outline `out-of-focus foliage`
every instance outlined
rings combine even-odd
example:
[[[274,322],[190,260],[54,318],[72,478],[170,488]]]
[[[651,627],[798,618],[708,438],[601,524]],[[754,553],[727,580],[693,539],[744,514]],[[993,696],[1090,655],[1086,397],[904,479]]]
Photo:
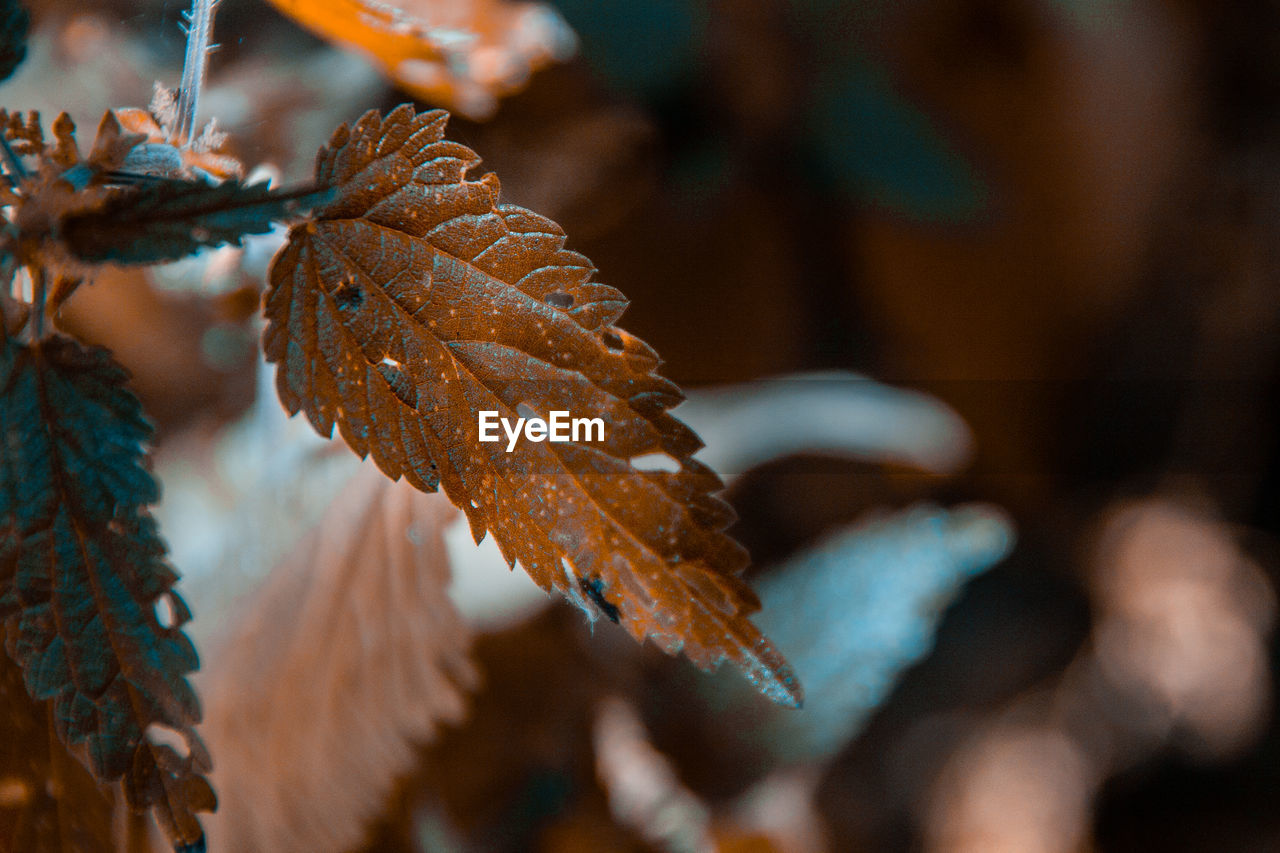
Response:
[[[30,16],[19,0],[5,0],[0,5],[0,81],[9,78],[26,57],[28,31],[30,24]]]
[[[802,453],[848,456],[879,463],[896,463],[940,475],[955,474],[971,461],[974,440],[966,424],[940,400],[917,392],[888,386],[853,373],[830,372],[772,377],[743,385],[696,390],[680,408],[681,417],[709,443],[699,457],[715,470],[730,479],[750,469],[791,454]]]
[[[569,59],[575,47],[574,35],[552,8],[540,3],[514,2],[510,0],[399,0],[396,4],[366,0],[270,0],[276,7],[327,39],[364,52],[402,88],[419,98],[476,119],[489,118],[497,108],[497,99],[522,88],[532,72],[551,62]]]
[[[882,61],[847,40],[832,37],[832,33],[857,32],[885,14],[876,4],[865,2],[842,4],[810,1],[771,4],[755,16],[787,31],[771,35],[778,39],[801,38],[811,42],[792,62],[802,62],[814,79],[812,90],[785,105],[797,113],[789,144],[832,179],[832,189],[862,204],[919,222],[967,222],[985,212],[991,193],[984,179],[929,115],[896,87]],[[718,14],[729,20],[752,17],[739,2],[721,10],[703,0],[650,2],[557,0],[557,4],[583,40],[582,54],[594,72],[615,91],[660,102],[705,75],[712,32],[708,17]],[[741,63],[751,63],[752,42],[732,47],[742,52]],[[750,101],[752,93],[732,93],[732,97]]]
[[[20,667],[6,656],[0,655],[0,725],[5,736],[0,741],[0,849],[36,853],[55,853],[68,850],[102,853],[112,850],[112,804],[87,769],[67,753],[54,732],[48,709],[28,695]]]
[[[448,596],[449,568],[442,532],[457,516],[443,495],[425,495],[405,483],[393,483],[367,462],[335,498],[313,531],[296,544],[242,610],[230,617],[215,640],[222,646],[198,683],[207,706],[206,737],[219,760],[213,778],[220,795],[220,810],[208,821],[211,849],[297,851],[348,850],[360,842],[363,826],[379,813],[396,780],[414,768],[414,746],[430,739],[439,723],[458,724],[464,717],[463,689],[474,686],[477,678],[468,657],[469,636]],[[297,708],[316,709],[300,719]]]
[[[901,672],[930,651],[937,621],[966,582],[1006,557],[1014,546],[1014,533],[1007,515],[993,507],[970,505],[947,511],[926,504],[887,518],[871,519],[830,537],[775,569],[756,587],[765,606],[760,622],[791,659],[812,700],[802,714],[772,715],[769,722],[740,733],[757,749],[765,749],[784,762],[820,761],[831,757],[849,741],[886,698]]]
[[[660,95],[688,82],[689,75],[695,73],[704,41],[708,11],[706,1],[657,0],[643,4],[614,0],[555,0],[555,4],[581,38],[583,57],[608,84],[631,95]]]
[[[962,222],[974,219],[985,208],[989,191],[973,167],[941,133],[929,116],[895,90],[884,69],[858,57],[832,69],[809,108],[806,122],[811,153],[844,191],[864,204],[920,222]]]

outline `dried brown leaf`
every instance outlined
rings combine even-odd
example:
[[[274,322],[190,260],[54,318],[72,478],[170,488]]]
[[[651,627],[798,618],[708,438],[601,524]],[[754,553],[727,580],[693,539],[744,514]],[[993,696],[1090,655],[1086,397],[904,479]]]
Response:
[[[371,455],[384,472],[428,491],[439,486],[466,512],[477,540],[490,530],[509,563],[518,561],[543,590],[557,589],[589,613],[620,621],[637,639],[652,637],[668,654],[683,651],[704,670],[732,660],[769,697],[798,705],[802,690],[782,657],[746,617],[759,603],[738,576],[747,554],[722,531],[735,518],[731,509],[712,495],[722,484],[712,471],[690,457],[702,445],[695,434],[665,411],[682,397],[677,386],[657,375],[658,355],[642,341],[611,325],[627,304],[616,289],[594,282],[591,261],[564,248],[565,237],[556,223],[520,207],[498,204],[499,183],[493,174],[473,182],[464,175],[479,159],[469,148],[443,139],[446,112],[416,113],[406,104],[384,118],[371,110],[352,129],[343,124],[317,158],[317,184],[334,187],[337,196],[307,224],[295,228],[271,267],[264,343],[268,359],[278,363],[277,388],[291,414],[303,409],[320,434],[331,436],[334,425],[359,456]],[[507,418],[561,411],[605,420],[604,442],[522,443],[517,453],[479,439],[477,412],[485,409]],[[630,460],[658,452],[679,466],[675,471],[639,470]]]

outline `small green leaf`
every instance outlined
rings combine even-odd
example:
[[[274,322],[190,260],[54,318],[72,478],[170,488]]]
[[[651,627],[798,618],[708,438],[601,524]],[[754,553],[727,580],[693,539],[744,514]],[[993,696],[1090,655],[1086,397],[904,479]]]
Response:
[[[280,191],[263,184],[245,185],[232,180],[218,185],[194,181],[163,180],[129,191],[119,191],[99,207],[67,217],[61,225],[61,236],[69,252],[80,260],[91,263],[147,264],[178,260],[204,247],[238,243],[247,234],[267,233],[275,221],[298,218],[309,208],[326,203],[333,193],[313,187]]]
[[[136,810],[152,807],[171,839],[190,844],[203,836],[193,812],[213,808],[213,795],[202,775],[211,762],[193,727],[201,717],[197,697],[185,676],[199,666],[195,649],[181,629],[190,612],[172,588],[178,576],[166,563],[166,548],[146,507],[159,498],[158,486],[144,466],[143,444],[152,436],[136,398],[124,385],[128,374],[101,348],[87,349],[67,338],[55,337],[27,346],[7,337],[0,350],[0,599],[8,655],[21,666],[27,689],[34,699],[51,701],[54,725],[61,740],[104,782],[126,777],[125,795]],[[180,733],[187,743],[185,758],[147,740],[147,727],[158,724]],[[163,624],[156,610],[162,599],[172,617]]]

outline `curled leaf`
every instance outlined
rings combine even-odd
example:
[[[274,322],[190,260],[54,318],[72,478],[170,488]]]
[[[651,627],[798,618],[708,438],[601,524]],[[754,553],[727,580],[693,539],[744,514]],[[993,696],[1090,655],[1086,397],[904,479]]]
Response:
[[[181,629],[191,615],[172,587],[178,577],[165,561],[165,547],[146,508],[158,499],[158,487],[143,465],[143,445],[152,434],[137,401],[124,385],[126,374],[103,349],[86,349],[67,338],[51,337],[27,347],[7,338],[0,350],[0,435],[5,451],[0,458],[0,617],[5,624],[7,653],[21,666],[27,689],[34,699],[51,702],[57,736],[104,782],[124,778],[127,801],[136,811],[152,807],[164,831],[176,842],[195,843],[203,836],[194,812],[214,808],[213,794],[203,776],[211,764],[194,727],[200,716],[198,700],[185,676],[199,665],[195,650]],[[186,756],[147,738],[152,725],[172,730],[185,741]],[[163,623],[158,608],[168,612]]]
[[[665,411],[681,398],[678,387],[655,373],[659,358],[647,344],[612,325],[627,303],[616,289],[591,281],[595,271],[588,259],[564,248],[565,237],[556,223],[520,207],[498,204],[498,178],[465,179],[478,158],[469,148],[443,139],[446,112],[416,113],[406,104],[384,118],[371,110],[352,128],[342,125],[318,157],[316,181],[336,194],[311,222],[295,227],[271,266],[264,345],[269,360],[278,363],[277,388],[289,412],[305,412],[321,435],[331,436],[335,425],[357,455],[370,455],[385,473],[429,492],[440,486],[467,515],[477,540],[490,530],[509,564],[517,561],[544,590],[556,589],[594,618],[602,613],[618,620],[636,639],[653,638],[668,654],[683,651],[703,669],[731,660],[769,697],[798,705],[802,692],[784,659],[746,617],[759,603],[737,574],[746,563],[746,552],[723,532],[735,514],[711,494],[722,486],[715,473],[690,457],[702,445],[695,434]],[[509,453],[502,442],[480,442],[477,412],[487,410],[508,418],[561,411],[604,420],[604,439],[521,444]],[[640,470],[631,460],[662,454],[675,470]]]

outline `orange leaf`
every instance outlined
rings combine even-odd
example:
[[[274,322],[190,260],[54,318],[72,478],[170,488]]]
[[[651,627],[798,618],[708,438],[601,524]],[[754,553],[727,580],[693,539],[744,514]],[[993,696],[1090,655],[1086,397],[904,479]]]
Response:
[[[544,590],[557,589],[588,613],[618,620],[638,639],[651,636],[668,654],[683,651],[704,670],[730,659],[776,702],[799,704],[802,692],[784,659],[746,617],[759,603],[737,574],[747,561],[744,550],[722,532],[735,515],[711,493],[723,485],[713,472],[690,457],[702,445],[695,434],[665,411],[682,398],[676,386],[654,373],[659,358],[644,342],[610,325],[627,305],[619,291],[591,280],[595,271],[585,257],[564,249],[564,235],[556,223],[522,208],[499,204],[496,176],[470,181],[464,175],[479,159],[469,148],[442,139],[446,112],[416,114],[407,104],[384,118],[371,110],[352,128],[342,125],[317,160],[317,183],[334,188],[335,197],[311,222],[294,228],[271,268],[264,349],[279,366],[276,386],[289,412],[304,410],[319,433],[331,437],[334,424],[359,456],[371,455],[384,472],[428,491],[442,483],[448,496],[466,512],[477,540],[491,530],[509,564],[516,560]],[[480,442],[477,413],[486,409],[513,421],[522,413],[569,412],[604,419],[604,441],[523,443],[512,453],[500,442]],[[640,471],[630,460],[655,453],[666,455],[676,471]]]
[[[443,105],[471,118],[486,118],[496,109],[496,98],[520,90],[534,70],[572,55],[576,40],[571,30],[553,9],[540,3],[514,3],[507,0],[396,0],[390,3],[373,0],[269,0],[273,5],[325,39],[366,53],[407,92],[430,103]]]

